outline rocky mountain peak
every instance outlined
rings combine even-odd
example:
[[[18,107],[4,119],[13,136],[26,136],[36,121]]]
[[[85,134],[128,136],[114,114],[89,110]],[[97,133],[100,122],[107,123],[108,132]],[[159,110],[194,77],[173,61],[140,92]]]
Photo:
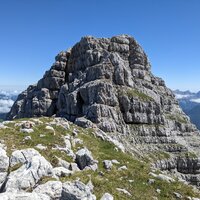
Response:
[[[163,169],[173,169],[177,168],[179,173],[196,174],[200,167],[198,159],[191,160],[187,161],[178,159],[180,152],[181,154],[189,151],[199,155],[199,133],[194,125],[190,123],[189,118],[182,112],[174,95],[171,90],[166,87],[164,81],[160,78],[154,76],[151,72],[151,66],[145,53],[141,47],[134,38],[128,35],[120,35],[109,38],[97,38],[90,36],[83,37],[80,41],[67,51],[63,51],[56,56],[55,62],[36,85],[29,86],[26,91],[22,92],[18,97],[7,117],[9,119],[29,117],[50,116],[57,115],[65,118],[82,127],[96,127],[109,134],[109,136],[124,144],[126,150],[132,152],[139,154],[162,151],[169,153],[171,159],[163,162],[158,162],[157,166]],[[194,177],[186,175],[186,179],[190,181],[194,181]],[[195,171],[185,170],[188,169],[195,164]]]
[[[172,92],[166,88],[163,80],[152,75],[150,69],[150,64],[144,51],[134,38],[128,35],[121,35],[110,38],[97,38],[90,36],[84,37],[68,51],[63,51],[56,56],[55,62],[50,69],[36,85],[31,86],[19,96],[13,107],[8,115],[9,119],[25,117],[48,116],[56,115],[64,117],[76,123],[81,124],[87,120],[94,123],[103,130],[109,132],[127,132],[128,124],[166,124],[167,120],[165,114],[168,112],[175,111],[182,114],[179,108]]]

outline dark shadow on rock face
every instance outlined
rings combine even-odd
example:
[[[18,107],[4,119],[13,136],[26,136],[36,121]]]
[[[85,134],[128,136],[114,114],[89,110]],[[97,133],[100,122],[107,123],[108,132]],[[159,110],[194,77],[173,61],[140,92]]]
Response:
[[[77,97],[76,101],[77,99],[77,103],[78,115],[76,116],[81,117],[83,116],[83,109],[84,101],[81,96],[80,92],[78,92],[77,95],[76,99]]]

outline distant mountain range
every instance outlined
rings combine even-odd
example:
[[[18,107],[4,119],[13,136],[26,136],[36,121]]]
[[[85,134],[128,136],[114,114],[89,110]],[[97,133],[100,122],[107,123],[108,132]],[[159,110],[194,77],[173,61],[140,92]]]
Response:
[[[6,115],[9,111],[14,102],[17,98],[18,95],[20,91],[14,90],[16,91],[10,91],[12,90],[7,91],[3,90],[0,90],[0,119],[4,119]]]
[[[175,90],[174,93],[179,102],[179,104],[183,110],[190,118],[192,122],[196,125],[199,130],[200,128],[200,92],[194,93],[195,92],[185,91]]]

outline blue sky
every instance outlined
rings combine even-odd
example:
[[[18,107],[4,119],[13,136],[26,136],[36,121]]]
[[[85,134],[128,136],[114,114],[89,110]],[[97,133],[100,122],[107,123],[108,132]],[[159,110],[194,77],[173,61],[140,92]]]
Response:
[[[50,67],[54,60],[55,55],[60,51],[69,48],[78,41],[85,35],[92,35],[98,37],[109,37],[123,33],[133,35],[142,46],[148,55],[152,65],[152,70],[154,74],[163,78],[166,82],[167,86],[173,89],[189,89],[193,91],[200,90],[200,11],[200,0],[97,0],[5,0],[0,0],[0,87],[24,87],[30,84],[36,83]]]

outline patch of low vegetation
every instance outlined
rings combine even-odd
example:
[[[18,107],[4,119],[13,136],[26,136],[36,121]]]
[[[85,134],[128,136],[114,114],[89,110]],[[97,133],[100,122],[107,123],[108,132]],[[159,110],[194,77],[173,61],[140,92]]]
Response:
[[[145,101],[153,101],[153,98],[135,89],[129,89],[126,91],[128,96],[131,98],[131,97],[135,97],[135,96],[139,98],[140,100]]]
[[[173,115],[169,113],[165,115],[167,119],[174,121],[178,121],[177,122],[185,124],[188,123],[187,119],[178,114],[173,114]]]
[[[161,160],[165,160],[166,158],[166,160],[171,158],[170,154],[166,152],[161,151],[157,151],[153,153],[150,153],[148,157],[152,159],[154,161]]]
[[[17,163],[17,164],[9,168],[9,172],[15,171],[16,170],[20,168],[23,164],[21,163]]]
[[[64,182],[67,181],[79,179],[86,184],[90,179],[94,186],[94,193],[99,200],[105,192],[107,192],[113,195],[114,199],[119,200],[129,200],[127,199],[136,200],[150,200],[156,197],[163,200],[176,199],[173,193],[176,192],[180,193],[183,197],[184,200],[187,196],[196,197],[200,197],[200,194],[194,192],[191,187],[182,183],[177,181],[173,183],[170,183],[156,179],[152,184],[148,184],[148,180],[154,178],[149,175],[151,171],[149,159],[139,159],[128,153],[124,153],[119,150],[112,144],[99,138],[95,137],[93,129],[84,129],[70,123],[70,128],[67,130],[59,126],[54,126],[55,134],[51,131],[45,129],[45,123],[51,121],[51,118],[42,118],[39,120],[43,121],[43,124],[37,125],[33,128],[34,132],[27,135],[31,135],[31,140],[24,140],[26,133],[20,133],[19,128],[14,127],[13,123],[8,124],[9,128],[0,130],[0,138],[5,141],[7,147],[7,151],[10,155],[15,149],[34,148],[38,144],[42,144],[48,148],[45,150],[39,150],[36,148],[54,167],[57,166],[58,160],[57,158],[61,158],[72,163],[72,159],[64,152],[54,149],[55,145],[64,146],[63,136],[69,135],[73,135],[74,128],[78,133],[78,138],[82,140],[84,144],[78,144],[71,149],[75,152],[82,147],[87,147],[92,153],[94,159],[98,160],[98,171],[86,170],[76,172],[68,177],[61,177],[60,180]],[[103,160],[112,160],[114,159],[120,162],[120,164],[113,164],[112,170],[108,171],[103,167]],[[158,152],[156,158],[161,159],[168,158],[168,153]],[[40,180],[39,184],[45,183],[51,180],[56,180],[49,177],[44,177]],[[126,190],[131,193],[132,197],[125,194],[116,190],[116,188],[121,188]],[[119,170],[117,169],[122,166],[126,166],[128,168],[124,170]],[[16,165],[10,171],[17,170],[20,166]],[[159,188],[160,193],[156,192]],[[14,122],[19,122],[19,119]]]
[[[41,179],[40,180],[38,183],[38,185],[43,184],[44,184],[49,181],[58,181],[56,180],[58,179],[54,178],[48,176],[46,176]]]
[[[184,157],[189,158],[198,158],[198,156],[193,152],[185,152]]]
[[[151,97],[135,89],[131,88],[123,88],[125,89],[121,89],[119,92],[120,95],[126,95],[130,98],[137,98],[142,101],[153,101],[155,100]]]
[[[139,90],[127,87],[123,87],[125,88],[120,88],[120,90],[118,90],[120,96],[121,95],[126,95],[130,98],[137,98],[141,101],[153,101],[155,100],[151,97],[142,92],[139,91]]]

